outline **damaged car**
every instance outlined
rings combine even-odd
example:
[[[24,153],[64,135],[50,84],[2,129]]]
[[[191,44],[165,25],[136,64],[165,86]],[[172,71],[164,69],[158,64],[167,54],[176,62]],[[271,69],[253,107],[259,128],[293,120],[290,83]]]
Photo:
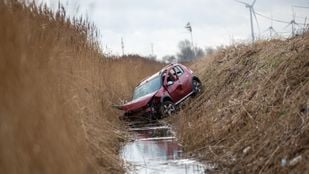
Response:
[[[133,94],[132,100],[128,102],[121,105],[115,105],[114,107],[124,111],[124,117],[137,117],[142,116],[153,119],[156,119],[168,116],[172,114],[176,111],[176,106],[182,102],[190,96],[194,96],[200,92],[201,92],[202,86],[200,79],[196,76],[193,73],[189,68],[181,64],[170,64],[162,69],[162,70],[143,80],[135,87]]]

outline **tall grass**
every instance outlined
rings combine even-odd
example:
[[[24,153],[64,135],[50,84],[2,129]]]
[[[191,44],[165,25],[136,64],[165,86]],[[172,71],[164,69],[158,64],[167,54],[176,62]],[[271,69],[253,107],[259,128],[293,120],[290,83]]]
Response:
[[[136,82],[146,75],[158,70],[161,65],[141,58],[130,57],[118,60],[107,59],[102,55],[97,43],[95,27],[82,19],[67,19],[64,10],[53,12],[44,6],[38,7],[34,4],[27,5],[19,1],[0,1],[0,141],[0,173],[42,173],[46,174],[65,173],[122,173],[123,169],[118,155],[119,143],[122,139],[118,117],[120,113],[110,108],[111,104],[117,102],[123,98],[128,97]]]
[[[202,60],[192,65],[202,80],[204,87],[204,92],[190,103],[186,109],[180,113],[180,118],[177,123],[179,135],[187,151],[198,155],[201,159],[215,163],[219,169],[229,173],[303,173],[309,170],[308,160],[309,156],[309,99],[309,70],[309,32],[300,36],[285,40],[260,41],[253,46],[243,45],[234,45],[219,51],[208,59]]]

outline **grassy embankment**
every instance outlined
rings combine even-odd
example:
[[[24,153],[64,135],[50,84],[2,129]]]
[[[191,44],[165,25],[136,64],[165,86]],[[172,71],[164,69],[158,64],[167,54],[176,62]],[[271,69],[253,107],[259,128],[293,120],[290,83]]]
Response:
[[[180,137],[187,151],[197,155],[203,160],[210,161],[218,165],[218,169],[230,172],[265,173],[283,173],[287,172],[296,173],[302,173],[309,170],[309,82],[309,32],[303,35],[283,41],[279,40],[261,41],[251,46],[241,44],[228,47],[219,51],[214,55],[193,64],[192,68],[196,70],[204,85],[204,92],[190,103],[188,107],[179,114],[180,118],[176,123]]]
[[[34,5],[27,7],[22,3],[14,1],[0,2],[0,141],[0,173],[42,173],[46,174],[65,173],[122,173],[123,169],[117,153],[121,139],[120,126],[118,118],[119,113],[111,108],[112,102],[118,102],[121,97],[128,96],[138,80],[144,78],[145,74],[149,74],[159,69],[161,65],[141,58],[129,57],[120,60],[108,59],[102,55],[96,40],[96,29],[87,22],[81,19],[68,20],[65,16],[65,11],[52,12],[45,8],[39,8]]]

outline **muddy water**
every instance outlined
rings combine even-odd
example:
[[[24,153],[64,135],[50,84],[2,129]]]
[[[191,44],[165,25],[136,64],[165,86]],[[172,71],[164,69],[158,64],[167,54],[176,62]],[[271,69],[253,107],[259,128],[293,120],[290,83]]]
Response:
[[[177,143],[174,132],[172,131],[170,127],[162,123],[154,122],[152,123],[139,123],[131,124],[129,130],[132,134],[134,140],[128,143],[122,148],[120,156],[125,160],[125,164],[128,169],[127,173],[148,174],[159,174],[163,173],[170,174],[196,174],[205,173],[207,167],[193,159],[184,158],[181,145]]]

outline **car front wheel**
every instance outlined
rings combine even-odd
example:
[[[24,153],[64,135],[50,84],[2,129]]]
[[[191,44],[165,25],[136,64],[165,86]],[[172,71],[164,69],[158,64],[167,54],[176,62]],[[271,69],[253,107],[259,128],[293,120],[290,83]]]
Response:
[[[160,108],[162,116],[165,117],[172,115],[176,110],[174,103],[170,101],[165,101],[161,104],[161,108]]]
[[[194,79],[193,78],[192,85],[193,95],[195,96],[196,95],[202,91],[202,86],[200,82]]]

